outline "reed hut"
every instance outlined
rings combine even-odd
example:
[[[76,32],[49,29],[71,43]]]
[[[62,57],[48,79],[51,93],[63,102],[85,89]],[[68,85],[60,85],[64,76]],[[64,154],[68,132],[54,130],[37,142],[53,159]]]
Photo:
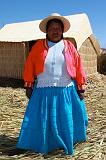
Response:
[[[106,75],[106,49],[105,48],[101,48],[99,56],[97,58],[97,69],[99,73]]]
[[[14,78],[21,79],[22,79],[23,75],[23,70],[25,61],[32,46],[37,40],[45,38],[45,34],[40,31],[39,28],[39,24],[41,20],[36,20],[34,21],[24,22],[18,23],[8,24],[3,27],[0,31],[0,77]],[[93,33],[91,27],[89,20],[86,14],[82,13],[84,14],[80,14],[65,16],[70,22],[71,26],[71,27],[68,32],[64,33],[64,38],[68,39],[74,44],[77,49],[80,52],[87,75],[97,73],[97,55],[99,55],[100,50],[100,46]]]

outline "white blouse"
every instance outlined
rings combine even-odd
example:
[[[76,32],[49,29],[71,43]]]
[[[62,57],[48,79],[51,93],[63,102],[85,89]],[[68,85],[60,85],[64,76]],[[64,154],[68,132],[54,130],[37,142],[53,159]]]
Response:
[[[37,80],[38,81],[37,84],[37,88],[40,87],[63,87],[67,86],[67,87],[72,85],[73,84],[71,78],[68,73],[67,71],[65,58],[64,53],[64,44],[63,40],[62,40],[57,43],[55,43],[48,41],[49,48],[47,56],[45,60],[44,68],[44,72],[38,75]]]

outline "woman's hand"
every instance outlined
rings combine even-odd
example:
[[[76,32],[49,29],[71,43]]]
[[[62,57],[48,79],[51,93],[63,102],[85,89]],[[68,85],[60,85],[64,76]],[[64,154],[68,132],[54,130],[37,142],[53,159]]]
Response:
[[[33,89],[31,87],[27,87],[26,90],[26,95],[30,100],[30,98],[32,94]]]
[[[84,99],[84,94],[85,90],[77,90],[78,95],[81,101],[82,100]]]

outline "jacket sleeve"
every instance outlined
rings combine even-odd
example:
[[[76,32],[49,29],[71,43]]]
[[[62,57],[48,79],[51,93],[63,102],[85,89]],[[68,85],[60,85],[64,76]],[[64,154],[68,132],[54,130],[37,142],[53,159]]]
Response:
[[[86,80],[86,76],[83,65],[82,60],[80,54],[76,49],[72,43],[71,46],[71,51],[74,53],[72,53],[74,57],[74,61],[73,59],[76,70],[76,80],[77,86],[79,90],[84,90],[85,88]]]
[[[34,62],[33,61],[34,57],[33,57],[35,50],[34,45],[31,50],[32,51],[30,51],[25,63],[24,67],[24,71],[23,75],[24,81],[25,82],[24,87],[33,87],[34,82],[35,78],[34,71]]]
[[[84,90],[85,88],[86,80],[86,76],[83,65],[81,57],[78,51],[75,52],[77,52],[76,55],[77,53],[76,58],[76,80],[78,88],[78,90]]]

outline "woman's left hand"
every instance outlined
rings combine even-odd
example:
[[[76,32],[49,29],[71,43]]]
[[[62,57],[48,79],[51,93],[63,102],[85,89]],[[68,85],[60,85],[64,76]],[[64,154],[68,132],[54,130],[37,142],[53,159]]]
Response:
[[[78,90],[77,91],[78,95],[81,101],[82,100],[84,99],[84,91]]]
[[[30,98],[32,94],[33,89],[29,87],[27,87],[26,90],[26,95],[30,100]]]

